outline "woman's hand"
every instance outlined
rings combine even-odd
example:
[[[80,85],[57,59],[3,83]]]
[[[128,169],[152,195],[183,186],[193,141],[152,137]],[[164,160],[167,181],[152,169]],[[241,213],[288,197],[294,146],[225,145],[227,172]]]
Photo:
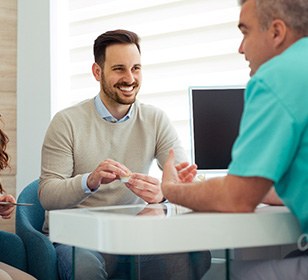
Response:
[[[9,204],[5,205],[0,205],[0,216],[4,219],[10,219],[12,216],[13,212],[15,208],[15,205]],[[11,195],[4,195],[0,196],[0,202],[9,202],[16,203],[16,202],[15,198]]]

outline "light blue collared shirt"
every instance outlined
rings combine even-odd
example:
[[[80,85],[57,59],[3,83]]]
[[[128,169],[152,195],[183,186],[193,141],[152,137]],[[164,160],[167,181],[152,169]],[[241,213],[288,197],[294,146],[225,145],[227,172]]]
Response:
[[[101,117],[103,119],[109,122],[116,123],[120,123],[124,122],[130,118],[133,110],[133,104],[130,108],[128,112],[123,118],[119,119],[119,120],[112,116],[112,115],[108,110],[102,101],[99,95],[99,93],[94,99],[95,106],[98,113]],[[92,191],[88,188],[87,183],[88,175],[89,177],[90,173],[87,173],[82,176],[82,187],[85,193],[92,193],[96,191],[99,187],[99,186],[94,190]]]
[[[119,119],[119,120],[112,116],[102,101],[99,95],[97,95],[94,100],[96,109],[100,116],[105,120],[109,122],[115,123],[119,123],[123,122],[127,120],[131,117],[133,105],[130,108],[128,112],[123,118]]]

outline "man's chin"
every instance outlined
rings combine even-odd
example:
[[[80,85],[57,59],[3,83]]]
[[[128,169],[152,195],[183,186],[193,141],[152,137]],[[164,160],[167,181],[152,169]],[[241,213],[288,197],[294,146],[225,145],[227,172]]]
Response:
[[[131,104],[135,103],[136,98],[134,96],[134,98],[127,100],[126,98],[125,100],[123,99],[118,100],[118,104],[119,103],[123,105],[133,105]]]

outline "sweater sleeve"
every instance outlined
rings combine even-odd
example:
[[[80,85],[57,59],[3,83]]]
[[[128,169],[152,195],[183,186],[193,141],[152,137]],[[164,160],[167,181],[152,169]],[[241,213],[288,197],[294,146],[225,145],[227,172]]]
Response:
[[[73,156],[73,134],[72,125],[64,112],[59,112],[53,119],[47,131],[42,148],[41,178],[40,182],[39,195],[42,206],[47,210],[70,208],[74,207],[90,195],[89,194],[85,194],[81,186],[82,174],[73,176],[74,161]]]
[[[157,121],[157,138],[156,151],[156,155],[158,166],[162,169],[166,161],[170,149],[173,148],[175,152],[176,163],[181,163],[179,162],[187,161],[187,156],[185,151],[182,145],[178,135],[174,127],[166,114],[162,110]]]

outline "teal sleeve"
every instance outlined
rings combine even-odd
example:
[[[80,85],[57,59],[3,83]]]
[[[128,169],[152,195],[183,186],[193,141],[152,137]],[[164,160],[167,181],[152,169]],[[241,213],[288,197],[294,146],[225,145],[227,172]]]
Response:
[[[230,174],[241,176],[258,176],[267,178],[275,182],[280,179],[292,160],[295,150],[296,145],[294,145],[298,139],[295,123],[291,115],[276,96],[270,90],[267,86],[260,81],[251,80],[247,87],[245,95],[245,105],[240,127],[240,132],[232,150],[232,160],[228,170]]]

